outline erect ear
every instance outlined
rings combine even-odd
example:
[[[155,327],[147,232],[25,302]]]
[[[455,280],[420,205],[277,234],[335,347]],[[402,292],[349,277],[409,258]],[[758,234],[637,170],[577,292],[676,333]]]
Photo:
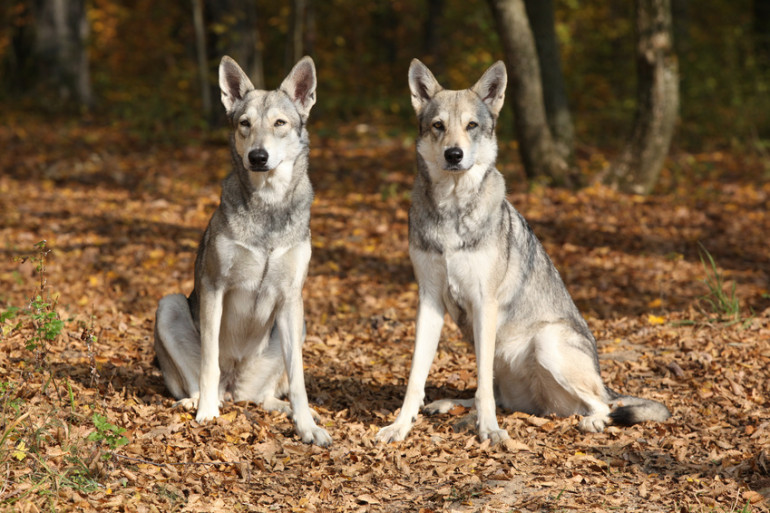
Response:
[[[493,116],[497,117],[504,103],[505,92],[507,83],[507,74],[505,66],[502,61],[498,61],[488,69],[471,89],[477,94],[488,107]]]
[[[236,62],[228,56],[224,56],[220,62],[219,71],[219,83],[221,91],[221,100],[228,113],[231,112],[233,105],[236,101],[241,99],[250,91],[254,89],[252,82]]]
[[[317,83],[315,66],[311,57],[305,56],[297,62],[288,75],[281,84],[280,89],[286,93],[294,103],[298,110],[303,120],[307,118],[311,108],[316,103],[316,94],[315,94]]]
[[[408,78],[411,95],[411,101],[414,109],[418,115],[426,105],[437,93],[443,89],[430,71],[422,62],[417,59],[413,59],[409,67]]]

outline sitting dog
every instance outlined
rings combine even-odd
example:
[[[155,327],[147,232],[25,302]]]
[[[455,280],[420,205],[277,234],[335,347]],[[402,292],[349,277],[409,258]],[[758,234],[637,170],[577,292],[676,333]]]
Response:
[[[459,91],[444,90],[424,64],[414,59],[408,73],[412,104],[418,116],[417,167],[409,219],[409,252],[419,286],[419,297],[414,355],[403,406],[394,423],[380,430],[377,436],[382,441],[402,440],[411,428],[424,398],[424,387],[437,347],[446,311],[474,344],[478,370],[478,389],[473,400],[438,400],[424,408],[428,413],[445,412],[458,404],[476,407],[479,437],[496,443],[508,438],[507,432],[499,428],[495,406],[534,414],[583,415],[578,427],[587,432],[601,432],[607,424],[631,424],[647,420],[663,421],[671,415],[665,406],[658,402],[618,394],[602,384],[595,340],[571,298],[551,260],[523,217],[505,198],[506,188],[503,177],[495,167],[497,152],[495,125],[503,103],[507,79],[504,63],[498,62],[489,68],[472,88]]]
[[[307,173],[309,148],[306,121],[316,100],[316,73],[312,58],[300,59],[276,91],[257,90],[235,61],[225,55],[218,70],[221,97],[233,130],[230,138],[233,169],[223,182],[221,200],[202,238],[195,263],[194,289],[188,298],[178,293],[161,298],[156,314],[155,348],[167,388],[183,407],[197,410],[196,419],[199,423],[218,417],[220,403],[225,399],[254,402],[269,410],[281,411],[291,415],[302,441],[328,447],[332,440],[327,432],[316,424],[306,396],[301,351],[305,336],[302,289],[307,273],[311,249],[309,224],[312,189]],[[288,392],[289,403],[279,399]]]

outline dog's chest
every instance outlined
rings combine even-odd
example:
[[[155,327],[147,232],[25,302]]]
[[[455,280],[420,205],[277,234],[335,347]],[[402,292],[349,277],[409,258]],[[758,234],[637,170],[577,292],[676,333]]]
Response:
[[[265,249],[236,244],[228,248],[227,253],[230,257],[225,275],[227,284],[224,298],[221,336],[230,341],[234,354],[250,351],[252,342],[267,336],[272,328],[272,321],[280,305],[290,298],[300,294],[306,272],[310,250],[309,243],[269,251]]]
[[[229,256],[226,277],[228,289],[238,289],[262,295],[268,293],[270,289],[276,288],[281,289],[296,283],[298,273],[303,274],[304,246],[272,249],[238,243],[231,243],[226,252]]]
[[[433,251],[423,251],[415,248],[411,253],[413,264],[421,288],[434,291],[439,294],[446,310],[462,330],[472,324],[472,315],[488,291],[486,286],[490,283],[489,274],[496,264],[488,251],[446,250],[440,253]]]
[[[268,266],[268,257],[266,253],[255,248],[234,244],[228,250],[230,258],[229,268],[226,274],[229,288],[235,288],[256,289],[263,278]]]

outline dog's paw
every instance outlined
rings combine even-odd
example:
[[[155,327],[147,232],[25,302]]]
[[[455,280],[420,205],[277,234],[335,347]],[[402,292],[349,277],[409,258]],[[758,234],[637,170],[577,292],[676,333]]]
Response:
[[[173,406],[174,408],[181,407],[188,411],[197,409],[198,403],[199,398],[197,394],[196,395],[176,401]]]
[[[597,433],[602,432],[608,423],[608,418],[604,415],[600,416],[588,416],[582,417],[578,423],[578,429],[583,432],[590,433]]]
[[[506,430],[502,429],[494,429],[487,431],[480,431],[479,434],[481,441],[490,440],[491,445],[495,445],[506,440],[510,438]]]
[[[290,403],[286,401],[278,399],[274,397],[271,397],[266,399],[261,403],[261,407],[265,410],[269,411],[273,411],[286,414],[288,416],[292,416],[292,409]]]
[[[324,428],[315,425],[310,428],[301,432],[297,431],[301,439],[304,443],[311,443],[323,447],[329,447],[332,443],[332,438]]]
[[[212,407],[207,407],[204,405],[199,405],[196,416],[196,421],[199,423],[203,423],[213,419],[219,416],[219,409],[217,405],[215,405]]]
[[[387,443],[401,441],[405,438],[411,428],[411,424],[406,424],[394,423],[379,430],[376,436],[376,439],[381,442]]]
[[[455,406],[461,404],[456,401],[451,399],[443,399],[434,401],[423,407],[424,412],[431,415],[436,414],[443,414],[448,412],[454,408]]]

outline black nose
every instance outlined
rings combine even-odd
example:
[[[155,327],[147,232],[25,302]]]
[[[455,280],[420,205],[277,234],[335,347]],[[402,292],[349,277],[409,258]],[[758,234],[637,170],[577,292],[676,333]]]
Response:
[[[446,150],[444,154],[446,161],[451,164],[458,164],[462,161],[463,157],[463,150],[457,147],[453,147]]]
[[[265,149],[257,149],[249,152],[248,156],[249,162],[252,166],[261,167],[266,166],[269,156]]]

